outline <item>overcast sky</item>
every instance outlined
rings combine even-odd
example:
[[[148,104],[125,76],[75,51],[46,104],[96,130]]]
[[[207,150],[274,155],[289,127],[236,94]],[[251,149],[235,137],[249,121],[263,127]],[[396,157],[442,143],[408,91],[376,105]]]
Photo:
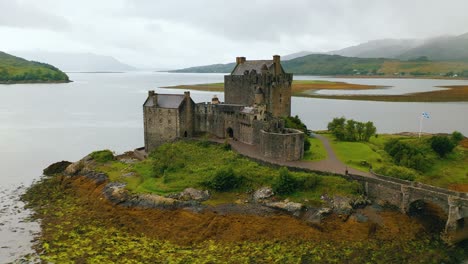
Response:
[[[458,35],[468,32],[468,0],[322,0],[238,0],[234,1],[208,0],[74,0],[0,0],[0,51],[11,51],[38,50],[69,52],[88,52],[112,56],[125,63],[139,67],[156,68],[172,68],[234,61],[236,56],[245,56],[249,58],[270,58],[272,54],[288,54],[304,50],[321,52],[339,49],[370,40],[385,38],[423,38],[444,35]]]

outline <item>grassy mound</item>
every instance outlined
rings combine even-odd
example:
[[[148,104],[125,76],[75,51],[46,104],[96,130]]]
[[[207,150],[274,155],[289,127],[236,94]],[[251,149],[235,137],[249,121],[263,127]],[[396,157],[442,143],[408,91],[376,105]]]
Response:
[[[216,186],[220,188],[212,188],[215,198],[219,197],[221,202],[233,202],[233,200],[225,198],[239,199],[234,194],[243,195],[263,186],[272,186],[279,177],[278,169],[264,166],[243,157],[221,145],[212,144],[208,142],[191,142],[182,141],[163,145],[151,154],[148,159],[140,162],[129,164],[113,160],[98,165],[97,170],[107,173],[112,181],[126,182],[129,190],[136,193],[153,193],[162,195],[179,192],[188,187],[203,188]],[[334,176],[320,176],[312,173],[296,172],[289,172],[299,182],[317,182],[310,188],[299,188],[303,185],[299,184],[297,188],[287,196],[296,201],[308,200],[312,205],[321,203],[320,196],[324,194],[331,195],[355,196],[359,191],[359,184],[355,182],[350,182],[340,177]],[[223,180],[223,174],[228,173],[234,175],[236,180],[230,186],[224,185],[227,180]],[[220,190],[228,190],[228,193],[216,194]],[[214,182],[218,180],[224,182]]]

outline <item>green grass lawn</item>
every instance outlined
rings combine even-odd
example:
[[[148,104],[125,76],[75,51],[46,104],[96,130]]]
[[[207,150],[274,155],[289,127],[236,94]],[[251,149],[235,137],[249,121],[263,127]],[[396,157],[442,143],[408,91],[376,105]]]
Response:
[[[236,175],[242,177],[242,184],[237,188],[230,191],[232,195],[225,193],[216,199],[216,191],[212,203],[218,200],[222,203],[226,202],[226,199],[232,202],[238,199],[244,194],[263,186],[271,186],[279,174],[277,169],[261,165],[239,155],[233,151],[223,149],[222,145],[217,145],[205,142],[191,142],[182,141],[168,144],[158,149],[154,155],[146,160],[132,164],[127,164],[117,161],[106,162],[99,165],[98,170],[107,173],[111,181],[125,182],[129,191],[137,193],[152,193],[164,195],[181,191],[188,187],[201,188],[206,189],[203,183],[212,177],[221,169],[232,168]],[[359,188],[358,184],[335,176],[320,176],[312,173],[296,172],[290,172],[293,177],[300,179],[315,177],[317,183],[313,188],[298,191],[289,195],[293,201],[301,201],[308,200],[312,203],[320,203],[320,196],[325,193],[332,195],[336,194],[345,195],[356,195]],[[165,158],[170,166],[160,175],[153,169],[156,158],[160,165],[165,162],[161,157]]]
[[[365,163],[371,163],[373,170],[383,166],[388,166],[393,164],[392,158],[384,151],[384,145],[391,139],[397,138],[401,140],[406,140],[410,141],[419,140],[415,137],[384,134],[372,137],[369,142],[347,142],[337,141],[333,135],[329,134],[322,134],[329,139],[331,145],[339,160],[351,167],[363,171],[368,171],[369,167]],[[451,188],[455,189],[460,188],[465,189],[468,184],[468,150],[459,145],[454,151],[445,158],[441,158],[433,154],[434,158],[432,161],[432,165],[428,171],[419,173],[415,180],[420,182],[445,188]],[[420,140],[428,139],[427,135],[426,137]]]
[[[380,136],[377,138],[373,138],[368,142],[351,142],[337,141],[333,135],[329,134],[322,134],[328,138],[333,149],[338,159],[344,163],[348,166],[362,171],[369,171],[369,164],[375,169],[384,165],[390,165],[391,163],[390,157],[387,155],[383,149],[383,144],[387,139]]]
[[[468,191],[468,172],[468,150],[460,146],[458,146],[455,151],[443,159],[436,159],[430,171],[421,176],[417,178],[417,180],[425,183],[442,187],[451,187],[455,188],[460,185],[466,185],[462,190]]]
[[[323,144],[319,139],[311,137],[307,138],[311,144],[310,150],[305,152],[303,160],[316,161],[327,159],[328,156]]]

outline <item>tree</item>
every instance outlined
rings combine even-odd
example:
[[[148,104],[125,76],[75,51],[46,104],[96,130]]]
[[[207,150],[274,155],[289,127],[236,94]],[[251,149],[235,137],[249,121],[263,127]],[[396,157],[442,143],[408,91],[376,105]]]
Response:
[[[356,126],[357,122],[352,119],[348,120],[347,121],[345,127],[345,139],[348,141],[357,141],[356,134]]]
[[[447,137],[445,136],[433,136],[431,139],[431,146],[434,151],[441,157],[445,157],[448,153],[452,152],[455,147],[456,146],[454,142]]]
[[[345,140],[345,125],[346,119],[343,117],[339,118],[334,118],[332,121],[328,123],[327,127],[330,132],[339,140]]]
[[[365,123],[364,137],[363,140],[365,141],[369,141],[372,136],[376,135],[377,130],[373,123],[374,122],[369,121]]]
[[[327,127],[330,132],[338,139],[336,140],[345,141],[369,141],[371,137],[376,134],[376,128],[372,122],[368,122],[364,123],[358,121],[352,120],[354,119],[347,120],[343,117],[339,118],[335,118],[330,122],[329,122]]]

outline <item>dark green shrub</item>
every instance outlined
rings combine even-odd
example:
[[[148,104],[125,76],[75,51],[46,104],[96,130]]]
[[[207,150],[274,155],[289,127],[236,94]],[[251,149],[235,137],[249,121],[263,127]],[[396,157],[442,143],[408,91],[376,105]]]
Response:
[[[297,181],[289,172],[287,168],[283,167],[279,170],[279,175],[275,180],[272,186],[273,191],[278,194],[288,194],[292,193],[296,190],[298,186],[298,182]]]
[[[158,148],[149,155],[152,160],[152,166],[153,172],[155,177],[159,177],[163,176],[165,172],[172,171],[176,171],[180,169],[185,167],[186,156],[184,154],[183,149],[176,147],[172,144],[164,144]]]
[[[308,134],[308,130],[307,127],[298,116],[299,115],[295,115],[294,117],[291,116],[284,118],[285,122],[285,127],[299,130],[303,132],[307,135]]]
[[[431,139],[431,146],[434,151],[441,157],[445,157],[448,153],[452,152],[456,145],[455,144],[452,140],[445,136],[433,136]]]
[[[418,173],[412,169],[404,167],[391,165],[393,166],[387,166],[381,167],[375,170],[376,173],[382,175],[401,179],[410,181],[414,181]]]
[[[231,150],[232,148],[230,144],[226,141],[222,144],[222,148],[227,151]]]
[[[297,115],[293,117],[291,116],[283,118],[285,121],[285,127],[299,130],[305,133],[304,146],[304,152],[309,150],[311,146],[310,142],[308,140],[308,129],[307,127],[298,116],[299,115]]]
[[[205,139],[203,139],[197,142],[197,144],[198,146],[206,148],[210,146],[211,144],[211,142]]]
[[[311,145],[310,140],[309,142],[307,135],[304,140],[304,152],[305,152],[309,150],[310,150]]]
[[[219,191],[227,191],[233,189],[234,189],[240,186],[242,182],[242,177],[236,175],[232,168],[228,167],[230,168],[223,168],[217,171],[216,172],[213,177],[212,177],[204,182],[203,181],[203,185],[212,189]]]
[[[456,144],[454,145],[458,145],[464,138],[464,135],[461,133],[457,131],[454,131],[451,135],[451,140]]]
[[[296,180],[297,182],[298,188],[300,188],[302,190],[311,190],[315,188],[320,182],[321,178],[319,176],[311,174],[308,174],[307,176],[301,177]]]
[[[109,150],[99,150],[101,151],[96,151],[91,153],[90,155],[92,159],[96,161],[96,162],[103,163],[114,160],[115,157],[114,157],[113,153]]]
[[[397,139],[392,139],[386,143],[384,149],[392,158],[395,164],[406,167],[414,169],[422,172],[426,171],[430,168],[431,164],[431,159],[428,152],[431,152],[430,148],[427,147],[425,142],[418,143],[414,142],[407,142]]]

